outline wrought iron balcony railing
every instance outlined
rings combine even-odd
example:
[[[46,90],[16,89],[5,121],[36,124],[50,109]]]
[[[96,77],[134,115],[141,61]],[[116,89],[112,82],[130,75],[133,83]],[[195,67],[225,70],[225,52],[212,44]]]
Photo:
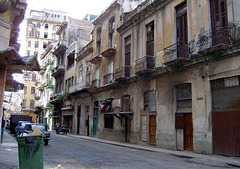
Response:
[[[92,81],[91,86],[93,88],[101,87],[100,86],[100,80],[98,79],[96,79]]]
[[[222,29],[215,31],[210,30],[199,34],[197,39],[196,46],[198,47],[198,51],[201,52],[203,52],[207,50],[205,49],[210,49],[216,46],[222,45],[223,47],[225,45],[229,46],[233,45],[240,44],[240,25],[234,25],[232,28],[228,29]],[[219,47],[215,50],[219,50],[220,49]]]
[[[104,78],[104,84],[108,84],[112,82],[113,80],[113,73],[109,73],[105,75]]]
[[[58,76],[56,75],[64,74],[65,68],[66,67],[62,64],[60,64],[53,70],[52,75],[54,77]]]
[[[189,59],[189,44],[183,43],[177,42],[179,43],[176,43],[164,49],[164,53],[165,52],[163,57],[164,63],[165,64],[167,64],[173,61],[176,61]]]
[[[122,66],[116,69],[115,70],[114,75],[114,79],[118,81],[118,80],[122,80],[127,78],[131,76],[130,75],[131,66]]]
[[[146,56],[139,58],[135,60],[135,74],[138,74],[150,72],[155,68],[155,56],[151,56],[147,55]]]

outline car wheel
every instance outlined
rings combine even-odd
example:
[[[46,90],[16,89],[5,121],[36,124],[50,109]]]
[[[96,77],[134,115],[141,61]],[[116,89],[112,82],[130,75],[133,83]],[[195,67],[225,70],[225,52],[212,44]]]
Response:
[[[45,140],[44,143],[44,145],[48,145],[48,140]]]
[[[66,133],[67,135],[67,132]]]

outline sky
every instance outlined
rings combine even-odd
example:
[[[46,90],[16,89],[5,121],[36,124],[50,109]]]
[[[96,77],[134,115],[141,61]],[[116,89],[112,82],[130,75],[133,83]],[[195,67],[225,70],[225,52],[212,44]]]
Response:
[[[103,11],[110,5],[113,0],[27,0],[27,4],[28,4],[26,13],[25,14],[25,19],[31,9],[38,10],[47,9],[58,10],[67,12],[70,17],[77,19],[83,19],[83,17],[87,14],[93,14],[98,15]],[[26,55],[25,54],[26,42],[25,43],[26,20],[24,19],[20,26],[20,31],[18,41],[21,45],[21,47],[19,53],[22,56]],[[14,75],[14,79],[22,83],[24,82],[22,76],[20,75]]]

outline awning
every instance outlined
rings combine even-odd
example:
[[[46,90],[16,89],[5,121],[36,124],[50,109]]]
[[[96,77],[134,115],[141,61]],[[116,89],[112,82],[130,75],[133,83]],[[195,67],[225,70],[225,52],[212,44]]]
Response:
[[[36,56],[33,56],[21,57],[18,53],[14,48],[15,47],[9,47],[0,49],[0,67],[3,68],[8,69],[8,72],[15,73],[20,73],[23,71],[21,70],[36,71],[40,71],[40,67],[38,62]]]

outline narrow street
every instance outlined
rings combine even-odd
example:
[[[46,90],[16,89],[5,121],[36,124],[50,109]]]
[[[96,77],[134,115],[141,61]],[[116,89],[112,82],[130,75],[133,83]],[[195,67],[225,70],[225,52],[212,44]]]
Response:
[[[92,141],[85,140],[67,135],[57,135],[53,133],[50,140],[49,145],[44,147],[44,164],[45,168],[55,168],[60,167],[65,169],[76,168],[116,168],[120,169],[124,168],[142,168],[153,169],[157,168],[164,169],[183,169],[190,168],[194,169],[199,168],[205,169],[222,168],[233,168],[224,163],[220,163],[215,161],[201,159],[191,158],[187,158],[174,156],[167,153],[160,153],[134,149],[106,144],[101,143]]]

